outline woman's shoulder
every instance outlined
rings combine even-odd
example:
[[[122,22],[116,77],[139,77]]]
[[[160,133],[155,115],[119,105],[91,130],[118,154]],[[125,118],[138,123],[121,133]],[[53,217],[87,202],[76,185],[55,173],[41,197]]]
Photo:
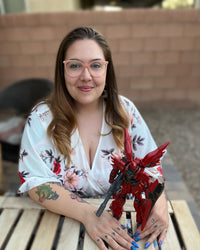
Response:
[[[43,101],[38,103],[32,108],[31,113],[33,113],[38,114],[46,112],[51,112],[49,107],[46,102]]]
[[[132,102],[134,101],[132,101],[126,97],[121,95],[119,95],[119,98],[121,103],[126,109],[131,110],[136,109],[136,107],[134,103]]]
[[[45,122],[49,123],[52,119],[52,114],[50,109],[46,102],[41,102],[39,103],[33,107],[33,108],[29,116],[29,119],[31,116],[33,120],[34,119],[40,120],[40,122]]]

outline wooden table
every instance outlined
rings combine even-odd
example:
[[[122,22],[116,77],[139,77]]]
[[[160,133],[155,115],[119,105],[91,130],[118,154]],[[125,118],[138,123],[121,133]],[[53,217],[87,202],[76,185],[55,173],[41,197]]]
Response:
[[[38,250],[46,250],[50,249],[63,250],[76,250],[78,245],[80,230],[80,223],[72,219],[49,212],[37,204],[27,197],[10,197],[0,196],[0,249],[13,250],[21,250],[25,249]],[[170,202],[169,203],[169,212],[170,224],[166,239],[160,249],[163,250],[178,250],[182,249],[191,250],[196,250],[200,249],[200,237],[199,232],[192,217],[185,201],[179,201],[175,200]],[[135,213],[131,201],[127,201],[121,221],[122,224],[127,225],[127,217],[130,217],[132,224],[132,230],[135,231]],[[84,237],[84,241],[81,249],[86,250],[96,250],[98,248],[88,235],[86,231]],[[102,200],[89,199],[88,201],[99,207]],[[145,240],[142,240],[138,242],[140,249],[144,249]],[[150,250],[159,248],[152,245],[148,249]]]

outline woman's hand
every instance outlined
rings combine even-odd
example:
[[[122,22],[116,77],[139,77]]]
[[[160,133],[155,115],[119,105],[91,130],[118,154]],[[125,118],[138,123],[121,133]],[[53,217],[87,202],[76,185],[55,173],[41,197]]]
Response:
[[[133,240],[122,228],[119,222],[110,214],[106,211],[104,211],[100,217],[96,217],[96,208],[93,208],[86,217],[84,222],[83,222],[87,232],[101,250],[107,250],[107,248],[104,243],[105,241],[112,249],[119,250],[129,249],[134,250],[136,249],[134,245]]]
[[[159,247],[161,246],[164,239],[166,235],[169,223],[168,206],[164,193],[159,197],[159,198],[155,204],[151,212],[146,224],[145,228],[141,232],[141,226],[139,227],[135,236],[136,236],[135,241],[139,240],[149,235],[149,237],[145,245],[145,248],[148,248],[153,241],[158,239],[158,243]]]

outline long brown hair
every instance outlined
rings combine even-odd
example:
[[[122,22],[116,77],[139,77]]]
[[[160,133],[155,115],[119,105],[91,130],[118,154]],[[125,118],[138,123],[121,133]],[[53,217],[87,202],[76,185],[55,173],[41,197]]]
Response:
[[[106,93],[104,98],[106,102],[105,120],[107,124],[111,127],[111,131],[113,135],[115,141],[120,150],[123,146],[123,142],[124,128],[128,127],[129,123],[129,119],[120,102],[118,94],[118,90],[116,80],[111,53],[110,49],[106,41],[103,36],[92,28],[88,27],[79,27],[70,32],[63,40],[60,45],[57,55],[55,73],[55,81],[54,90],[52,95],[47,102],[51,110],[53,115],[53,119],[50,124],[47,131],[49,136],[52,137],[56,147],[67,159],[69,165],[71,161],[71,136],[73,132],[77,127],[77,121],[73,111],[74,100],[69,93],[65,85],[64,70],[63,60],[65,59],[65,55],[68,49],[74,42],[78,40],[89,39],[93,40],[102,48],[106,61],[109,61],[107,69],[106,82],[104,93]]]

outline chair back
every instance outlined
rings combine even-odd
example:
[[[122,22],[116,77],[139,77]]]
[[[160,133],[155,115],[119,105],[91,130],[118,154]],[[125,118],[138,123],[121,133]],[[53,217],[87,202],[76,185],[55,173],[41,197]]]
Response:
[[[0,113],[1,111],[10,110],[15,110],[16,114],[20,115],[25,114],[23,115],[27,116],[31,109],[39,100],[44,98],[48,96],[52,92],[53,88],[53,83],[46,79],[35,78],[31,79],[27,79],[19,81],[9,86],[0,92]]]
[[[50,95],[53,89],[53,83],[47,79],[33,78],[31,79],[27,79],[19,81],[9,86],[0,92],[0,113],[3,117],[3,119],[7,121],[6,116],[12,117],[16,116],[22,117],[26,119],[34,105],[40,101],[44,99]],[[19,153],[20,143],[14,144],[16,143],[12,144],[4,140],[0,140],[1,145],[2,149],[2,158],[7,161],[18,162],[18,157]],[[22,134],[23,129],[23,125],[20,129]],[[13,128],[17,126],[17,124],[13,124]],[[2,117],[0,120],[2,121]],[[0,161],[1,163],[1,158]],[[7,128],[6,129],[7,132]]]

